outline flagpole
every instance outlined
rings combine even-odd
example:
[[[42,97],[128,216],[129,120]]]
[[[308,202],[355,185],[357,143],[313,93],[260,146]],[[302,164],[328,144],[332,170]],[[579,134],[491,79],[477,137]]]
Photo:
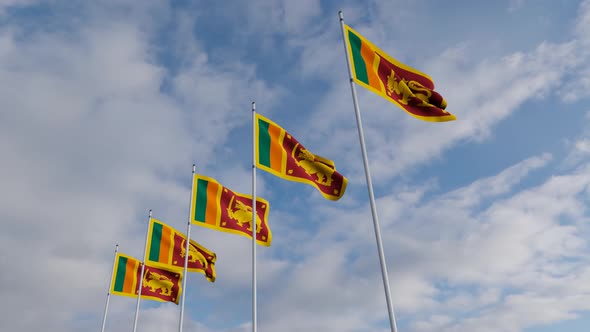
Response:
[[[256,136],[256,125],[255,121],[256,115],[256,111],[255,102],[252,102],[252,113],[253,133],[252,178],[252,219],[251,223],[252,233],[252,331],[257,332],[257,293],[256,270],[256,239],[257,229],[256,218],[257,214],[256,193]]]
[[[113,279],[112,277],[116,262],[116,257],[118,250],[118,244],[116,244],[115,250],[114,254],[113,267],[111,274],[111,277],[107,294],[107,296],[104,313],[102,325],[101,332],[105,331],[106,322],[108,310],[110,297],[110,291],[112,287]]]
[[[362,154],[366,180],[369,196],[375,234],[378,250],[380,264],[384,288],[388,311],[391,330],[393,332],[397,332],[396,322],[392,302],[387,269],[383,249],[381,235],[373,189],[365,144],[361,118],[356,90],[354,83],[347,45],[342,11],[339,11],[339,17],[345,52],[353,101],[355,111],[356,119]]]
[[[138,293],[136,309],[133,328],[133,332],[136,332],[137,328],[137,324],[140,305],[140,302],[142,290],[145,264],[146,260],[146,252],[148,239],[149,229],[151,221],[152,214],[152,210],[150,208],[149,213],[147,226],[146,233],[146,239],[144,245],[144,254],[141,269],[139,284],[138,289]]]
[[[192,214],[192,203],[194,199],[194,178],[196,169],[196,165],[194,163],[192,168],[191,187],[191,199],[189,203],[189,213],[187,225],[187,235],[185,251],[184,271],[183,288],[181,304],[180,312],[179,327],[179,332],[182,332],[183,328],[184,309],[185,303],[186,292],[187,272],[188,260],[190,252],[189,250],[190,242],[190,237]]]

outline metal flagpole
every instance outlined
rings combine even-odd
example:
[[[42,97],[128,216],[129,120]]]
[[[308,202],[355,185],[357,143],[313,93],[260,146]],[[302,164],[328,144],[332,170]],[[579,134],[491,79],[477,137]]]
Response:
[[[110,296],[110,291],[112,287],[113,280],[112,276],[113,272],[111,272],[111,280],[109,284],[109,288],[107,293],[107,297],[104,312],[102,325],[101,332],[104,332],[105,330],[107,316],[109,304]],[[112,271],[114,271],[115,266],[116,262],[116,257],[118,250],[118,244],[116,244],[114,258],[113,263],[113,267]]]
[[[140,303],[142,288],[146,258],[147,241],[148,239],[149,229],[151,221],[152,214],[152,210],[150,208],[149,212],[148,223],[146,231],[146,239],[144,245],[144,255],[141,267],[141,271],[140,276],[138,292],[137,302],[135,315],[133,328],[133,332],[136,332]]]
[[[257,232],[256,217],[257,210],[256,197],[256,138],[256,122],[255,124],[256,113],[255,102],[252,102],[253,138],[252,177],[252,219],[251,223],[252,233],[252,331],[257,332],[257,304],[256,259],[256,236]]]
[[[189,252],[190,241],[190,237],[192,214],[192,206],[194,198],[194,178],[196,169],[196,165],[194,163],[192,168],[191,187],[191,200],[189,203],[189,213],[187,225],[187,237],[185,251],[184,271],[183,288],[181,304],[180,312],[179,327],[179,332],[182,332],[183,328],[183,323],[184,309],[186,293],[187,271],[188,261],[190,250]]]
[[[383,249],[380,229],[373,190],[364,137],[361,118],[356,91],[354,83],[347,45],[342,11],[339,11],[339,16],[345,51],[350,83],[354,106],[362,154],[365,173],[369,196],[375,234],[378,250],[380,264],[388,311],[391,330],[393,332],[397,332],[396,321],[391,298],[389,282],[386,264]]]

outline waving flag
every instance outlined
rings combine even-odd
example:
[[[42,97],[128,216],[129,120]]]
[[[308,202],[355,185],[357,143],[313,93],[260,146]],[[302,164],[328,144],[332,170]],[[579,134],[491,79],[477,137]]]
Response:
[[[173,302],[177,304],[181,293],[181,287],[182,273],[152,266],[148,264],[145,266],[143,278],[141,296],[142,298],[164,302]],[[136,297],[139,292],[139,283],[142,263],[138,260],[123,254],[117,253],[112,277],[113,279],[111,292],[112,294],[131,297]]]
[[[193,224],[225,232],[233,233],[247,237],[252,239],[252,196],[234,192],[226,187],[223,186],[212,178],[200,175],[195,175],[193,188],[192,219]],[[257,211],[256,216],[256,242],[261,245],[270,247],[272,236],[268,223],[269,204],[266,200],[257,197],[256,202]]]
[[[168,225],[158,220],[152,218],[150,227],[149,228],[147,250],[147,260],[154,265],[176,270],[183,270],[186,253],[186,236]],[[216,278],[215,269],[216,254],[191,239],[189,246],[189,250],[187,270],[204,274],[209,282],[214,282]]]
[[[447,104],[444,98],[434,90],[434,82],[429,76],[393,59],[350,27],[344,24],[348,50],[355,82],[394,103],[416,118],[426,121],[437,122],[442,122],[456,120],[455,116],[445,111]]]
[[[282,128],[275,123],[257,113],[255,118],[256,154],[255,158],[257,167],[284,179],[292,181],[306,183],[317,188],[324,197],[331,200],[337,200],[344,194],[347,184],[347,179],[337,172],[333,161],[313,154]]]

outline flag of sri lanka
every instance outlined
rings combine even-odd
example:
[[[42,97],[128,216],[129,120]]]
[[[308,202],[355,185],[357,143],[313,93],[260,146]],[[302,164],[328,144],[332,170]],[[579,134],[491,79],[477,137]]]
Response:
[[[186,236],[170,226],[161,221],[151,218],[148,234],[147,253],[147,259],[151,264],[175,270],[183,270],[186,254]],[[187,271],[201,273],[205,275],[208,281],[214,282],[216,277],[215,268],[216,254],[212,252],[195,241],[191,239],[189,245],[189,249]]]
[[[201,175],[195,174],[193,186],[193,201],[191,207],[192,222],[193,224],[225,232],[236,234],[252,239],[252,196],[235,192],[224,186],[212,178]],[[268,224],[269,202],[257,196],[256,201],[256,241],[259,245],[270,246],[272,239],[272,234]]]
[[[397,105],[411,115],[421,120],[433,122],[442,122],[456,120],[455,116],[445,110],[447,103],[441,95],[434,91],[434,82],[429,76],[396,60],[385,53],[346,24],[344,26],[349,56],[351,60],[352,74],[355,82]]]
[[[346,190],[347,180],[343,175],[337,172],[333,161],[314,154],[308,150],[284,129],[272,121],[257,113],[255,119],[255,135],[256,139],[255,154],[255,159],[257,167],[286,180],[304,183],[314,186],[327,200],[339,200]]]
[[[164,302],[172,302],[177,304],[182,291],[181,287],[182,273],[178,271],[172,271],[167,269],[155,267],[147,264],[144,269],[141,296],[142,298]],[[115,266],[113,272],[111,294],[132,297],[136,298],[139,292],[139,285],[141,278],[141,267],[142,263],[138,260],[129,256],[117,252],[115,260]]]

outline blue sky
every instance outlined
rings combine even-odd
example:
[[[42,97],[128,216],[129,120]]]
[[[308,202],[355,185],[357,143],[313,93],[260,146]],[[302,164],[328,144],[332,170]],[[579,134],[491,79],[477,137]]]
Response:
[[[427,123],[415,119],[387,101],[359,87],[358,92],[399,331],[407,332],[527,332],[586,331],[590,315],[589,215],[590,181],[590,1],[557,0],[455,1],[373,1],[261,0],[220,2],[145,0],[60,1],[0,0],[0,200],[3,230],[0,234],[0,322],[10,331],[74,331],[99,329],[116,242],[124,253],[141,258],[149,208],[155,217],[183,230],[188,212],[191,165],[234,190],[247,193],[251,191],[251,101],[256,101],[258,111],[281,125],[313,152],[334,160],[339,171],[350,179],[346,195],[337,202],[325,200],[315,189],[258,171],[258,194],[270,202],[271,248],[258,247],[259,331],[388,331],[387,314],[337,12],[343,9],[346,22],[393,57],[429,74],[458,120],[450,123]],[[188,275],[186,331],[233,332],[250,331],[250,243],[246,238],[193,226],[193,238],[218,254],[216,283],[210,284],[200,275]],[[143,301],[139,321],[139,331],[177,331],[178,306]],[[136,301],[112,296],[107,331],[130,331]]]

